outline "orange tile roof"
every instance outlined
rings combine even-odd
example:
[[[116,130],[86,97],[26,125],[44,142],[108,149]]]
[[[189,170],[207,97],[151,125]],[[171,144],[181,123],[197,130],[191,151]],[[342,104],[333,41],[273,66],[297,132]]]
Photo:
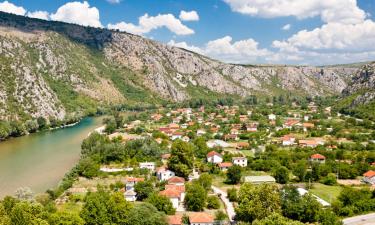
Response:
[[[233,164],[230,162],[221,162],[223,163],[219,163],[218,166],[221,168],[231,167]]]
[[[169,180],[168,178],[168,184],[183,183],[185,182],[185,179],[181,177],[175,176],[173,178],[172,176]]]
[[[207,213],[203,212],[199,212],[195,213],[191,213],[189,216],[190,223],[213,223],[214,221],[214,217],[211,215]]]
[[[221,154],[216,152],[217,151],[212,151],[208,153],[207,156],[208,157],[212,157],[216,155],[220,157],[222,157],[222,155]]]
[[[165,196],[169,198],[179,198],[181,193],[180,191],[174,188],[169,188],[171,189],[167,189],[159,192],[160,195]]]
[[[168,184],[166,185],[165,186],[165,190],[170,189],[174,189],[180,192],[180,193],[184,193],[185,191],[185,185],[180,185]]]
[[[172,216],[168,216],[167,219],[169,225],[182,225],[182,216],[180,215],[170,215]]]
[[[144,178],[129,177],[127,177],[126,180],[126,182],[137,182],[144,181]]]
[[[375,176],[375,171],[371,170],[363,174],[364,177],[366,177],[370,178]]]
[[[320,154],[314,154],[309,157],[312,159],[322,159],[322,160],[326,158],[326,157]]]

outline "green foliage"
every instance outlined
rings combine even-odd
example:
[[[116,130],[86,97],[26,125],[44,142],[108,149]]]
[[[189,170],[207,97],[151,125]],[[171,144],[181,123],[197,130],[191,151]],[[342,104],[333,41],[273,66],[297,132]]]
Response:
[[[207,191],[209,191],[211,189],[212,181],[213,179],[211,175],[207,173],[202,173],[197,180],[198,183]]]
[[[141,203],[143,204],[138,204],[133,207],[129,212],[129,216],[126,225],[167,225],[165,214],[161,212],[157,211],[157,209],[152,205],[148,203]]]
[[[277,182],[281,184],[285,184],[288,183],[289,179],[289,171],[286,167],[282,166],[281,167],[275,168],[273,172],[273,174]]]
[[[255,220],[252,224],[253,225],[303,225],[303,223],[296,221],[295,221],[288,219],[277,213],[274,213],[268,216],[263,219],[259,220]]]
[[[227,194],[228,198],[231,202],[236,202],[238,201],[237,190],[236,188],[231,188],[227,190]]]
[[[273,213],[280,213],[281,211],[280,198],[277,187],[278,186],[266,184],[257,185],[257,186],[247,183],[246,183],[241,186],[239,193],[238,202],[238,207],[235,209],[236,213],[236,219],[240,221],[251,222],[257,219],[260,220],[265,218],[269,215]]]
[[[242,174],[241,176],[242,170],[241,166],[235,165],[231,167],[230,167],[227,172],[226,174],[227,178],[227,182],[231,184],[238,184],[241,180]]]
[[[210,209],[219,209],[220,207],[220,201],[218,197],[216,196],[208,196],[207,201],[207,208]]]
[[[192,172],[193,166],[193,149],[192,145],[181,140],[177,140],[172,144],[171,151],[171,156],[168,163],[168,168],[175,172],[177,176],[182,176],[180,177],[188,178],[189,174]]]
[[[148,198],[154,191],[154,187],[151,181],[140,181],[142,182],[137,182],[134,186],[134,190],[137,194],[137,198],[138,200],[142,200]]]
[[[80,160],[78,165],[77,167],[79,175],[89,178],[92,178],[98,175],[100,167],[99,163],[98,163],[91,158],[89,157],[88,157]]]
[[[173,215],[175,214],[175,210],[171,202],[167,197],[159,195],[155,193],[152,193],[146,200],[146,201],[156,207],[158,210],[159,211],[166,213],[168,215]]]
[[[206,204],[207,198],[207,194],[206,190],[199,184],[197,183],[193,183],[186,186],[186,195],[184,201],[185,206],[187,210],[192,211],[202,211]]]

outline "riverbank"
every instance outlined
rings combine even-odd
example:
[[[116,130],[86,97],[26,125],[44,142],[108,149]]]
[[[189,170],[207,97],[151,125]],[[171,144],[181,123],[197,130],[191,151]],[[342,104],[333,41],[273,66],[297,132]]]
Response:
[[[6,195],[13,195],[16,190],[21,187],[30,187],[34,193],[44,192],[48,189],[56,187],[67,172],[71,170],[79,161],[82,141],[86,138],[89,133],[102,125],[102,117],[87,117],[76,123],[62,129],[47,130],[16,138],[11,138],[0,143],[0,199]]]

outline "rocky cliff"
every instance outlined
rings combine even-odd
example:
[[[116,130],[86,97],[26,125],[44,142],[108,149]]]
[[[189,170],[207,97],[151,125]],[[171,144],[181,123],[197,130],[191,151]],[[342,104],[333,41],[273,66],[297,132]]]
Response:
[[[291,92],[296,95],[322,96],[342,93],[352,77],[361,70],[358,66],[311,67],[307,66],[251,66],[226,64],[186,50],[165,45],[136,35],[103,29],[90,28],[58,22],[45,21],[0,13],[0,119],[16,119],[20,117],[53,117],[61,119],[67,115],[78,111],[87,110],[99,104],[115,104],[137,102],[157,102],[161,100],[181,101],[193,98],[202,98],[214,96],[221,96],[276,95]]]

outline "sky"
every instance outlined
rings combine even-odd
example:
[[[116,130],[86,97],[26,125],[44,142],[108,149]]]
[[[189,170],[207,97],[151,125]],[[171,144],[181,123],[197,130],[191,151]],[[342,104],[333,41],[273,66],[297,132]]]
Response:
[[[171,45],[187,49],[225,62],[247,64],[282,64],[321,65],[340,64],[375,60],[375,0],[199,0],[88,0],[84,1],[64,0],[12,0],[4,1],[0,0],[0,11],[42,19],[68,22],[88,26],[120,30],[139,35]]]

